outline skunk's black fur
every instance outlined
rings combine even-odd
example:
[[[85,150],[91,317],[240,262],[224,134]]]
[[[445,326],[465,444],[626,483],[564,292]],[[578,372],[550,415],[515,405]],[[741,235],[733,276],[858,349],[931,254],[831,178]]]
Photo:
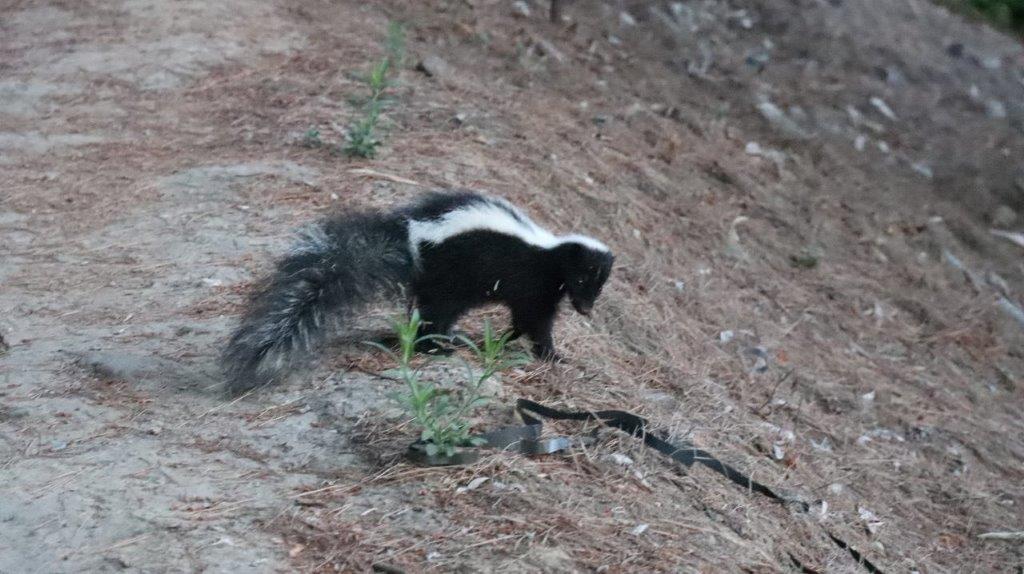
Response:
[[[513,218],[527,230],[536,229],[546,234],[508,203],[470,192],[432,193],[414,205],[389,213],[344,214],[327,220],[305,232],[293,251],[278,262],[276,270],[253,295],[246,313],[223,354],[229,392],[237,394],[279,379],[298,359],[311,352],[333,326],[348,319],[359,306],[382,296],[397,297],[406,291],[418,306],[428,334],[447,334],[462,313],[480,305],[497,302],[507,305],[512,312],[513,336],[528,335],[538,358],[554,358],[552,330],[559,303],[566,294],[578,312],[588,314],[610,273],[613,256],[597,242],[589,239],[558,238],[559,242],[544,246],[533,245],[517,235],[485,228],[466,229],[437,243],[426,242],[410,245],[410,224],[440,227],[441,219],[457,210],[482,206]]]

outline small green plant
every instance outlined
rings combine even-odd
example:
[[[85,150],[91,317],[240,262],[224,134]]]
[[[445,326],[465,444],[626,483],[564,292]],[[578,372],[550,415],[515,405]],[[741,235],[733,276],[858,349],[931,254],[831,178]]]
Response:
[[[376,156],[377,149],[381,143],[376,134],[380,111],[379,106],[372,105],[365,116],[349,127],[346,133],[346,144],[343,149],[344,153],[352,157],[359,157],[371,159]]]
[[[389,354],[397,363],[396,376],[407,387],[395,397],[411,416],[420,433],[419,438],[427,455],[453,456],[459,447],[480,445],[479,441],[470,435],[468,417],[474,409],[485,404],[488,399],[483,394],[483,385],[498,372],[524,362],[521,355],[509,353],[507,349],[510,333],[499,337],[495,334],[489,322],[485,322],[483,343],[478,345],[464,336],[450,338],[433,335],[419,336],[422,321],[417,311],[407,319],[395,320],[394,327],[399,343],[398,353],[376,343],[370,343]],[[435,344],[440,340],[451,341],[456,339],[471,350],[479,364],[478,370],[465,361],[466,383],[455,389],[443,388],[421,378],[421,369],[412,365],[416,348],[423,344]]]
[[[319,148],[323,146],[323,140],[322,142],[320,131],[314,128],[309,128],[303,135],[301,143],[304,147],[311,148]]]
[[[998,27],[1016,32],[1018,34],[1024,34],[1024,0],[939,0],[939,3],[970,16],[984,18]]]
[[[790,263],[793,267],[807,269],[815,268],[819,262],[819,256],[814,249],[808,248],[803,248],[797,253],[789,255]]]
[[[403,26],[397,22],[390,22],[385,43],[386,55],[377,63],[363,79],[369,90],[369,97],[361,104],[363,115],[352,123],[346,131],[346,143],[342,150],[349,157],[374,158],[381,141],[378,135],[382,111],[390,103],[386,91],[392,84],[392,73],[403,65],[405,54],[405,35]]]
[[[384,90],[389,86],[388,74],[391,64],[389,58],[385,58],[372,68],[370,73],[366,80],[371,92],[370,103],[384,101]]]
[[[405,63],[406,45],[405,30],[402,22],[393,21],[389,22],[386,44],[387,53],[392,65],[396,67],[402,67]]]

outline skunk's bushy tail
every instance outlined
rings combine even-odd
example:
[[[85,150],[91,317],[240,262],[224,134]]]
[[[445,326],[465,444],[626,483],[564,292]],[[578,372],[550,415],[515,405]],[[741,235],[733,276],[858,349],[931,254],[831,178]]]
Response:
[[[231,338],[222,358],[227,378],[227,391],[238,394],[280,379],[297,359],[304,357],[324,338],[329,326],[343,320],[360,306],[382,296],[393,296],[410,281],[412,269],[407,227],[400,217],[375,213],[343,215],[323,222],[304,231],[299,242],[277,264],[276,270],[254,293],[240,325]]]

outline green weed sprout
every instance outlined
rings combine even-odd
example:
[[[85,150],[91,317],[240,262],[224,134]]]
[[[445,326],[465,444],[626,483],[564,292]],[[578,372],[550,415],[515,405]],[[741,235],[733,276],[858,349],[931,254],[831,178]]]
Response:
[[[405,59],[406,42],[404,25],[400,22],[396,21],[389,22],[386,46],[388,56],[393,66],[400,67],[404,65]]]
[[[396,399],[411,416],[414,424],[420,431],[419,439],[424,443],[424,451],[429,456],[453,456],[459,447],[480,445],[480,440],[471,436],[468,417],[474,409],[487,403],[488,398],[482,395],[483,386],[488,380],[501,371],[523,363],[523,356],[509,353],[507,349],[510,333],[497,337],[489,321],[485,323],[483,342],[479,345],[463,336],[451,338],[434,335],[418,336],[422,322],[419,312],[415,312],[406,320],[395,320],[394,328],[399,341],[399,348],[397,353],[377,343],[370,343],[389,354],[397,363],[397,378],[404,383],[405,389],[396,395]],[[450,341],[458,339],[471,350],[480,366],[479,371],[464,360],[467,376],[466,384],[455,390],[441,388],[420,378],[420,369],[411,366],[417,346],[425,342]]]
[[[376,128],[379,120],[380,110],[378,105],[371,105],[366,115],[351,126],[346,133],[346,144],[342,150],[349,156],[366,158],[371,159],[376,156],[377,149],[381,143],[376,134]]]
[[[402,66],[405,56],[405,34],[403,26],[397,22],[390,22],[385,43],[386,55],[374,66],[363,80],[366,84],[370,93],[363,106],[363,116],[352,124],[346,131],[346,144],[342,149],[347,156],[371,159],[376,156],[377,148],[382,144],[377,134],[382,110],[388,103],[386,91],[391,85],[391,77],[394,71]]]

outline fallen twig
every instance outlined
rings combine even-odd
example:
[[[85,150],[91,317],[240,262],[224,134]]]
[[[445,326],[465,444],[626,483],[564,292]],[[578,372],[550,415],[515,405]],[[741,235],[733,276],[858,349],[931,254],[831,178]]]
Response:
[[[362,175],[368,177],[388,180],[396,183],[400,183],[409,185],[422,186],[420,182],[395,175],[376,171],[368,168],[354,168],[347,171],[350,173],[356,175]]]
[[[996,531],[994,532],[989,532],[978,535],[978,539],[1005,540],[1024,540],[1024,531]]]

